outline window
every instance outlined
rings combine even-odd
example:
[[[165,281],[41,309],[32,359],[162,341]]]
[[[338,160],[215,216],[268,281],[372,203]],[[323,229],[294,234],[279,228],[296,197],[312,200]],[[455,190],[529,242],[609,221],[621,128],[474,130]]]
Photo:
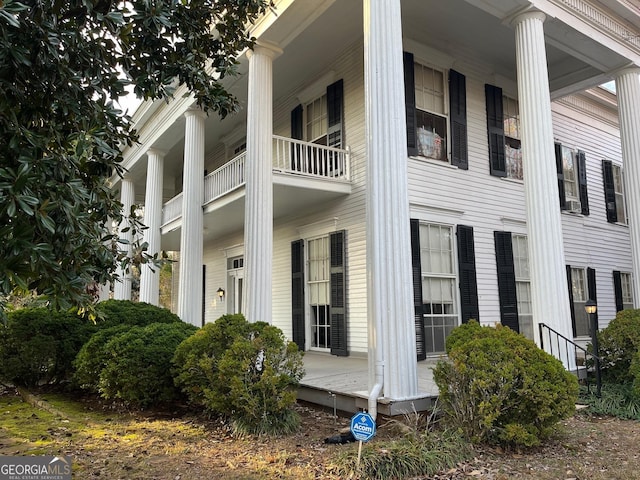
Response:
[[[454,241],[452,227],[443,225],[421,223],[419,227],[423,312],[426,348],[427,352],[445,352],[445,339],[458,323],[457,298],[456,292],[457,280],[454,253]]]
[[[621,290],[623,309],[633,309],[633,295],[632,280],[631,273],[620,272],[621,284]]]
[[[227,259],[227,313],[231,314],[238,313],[242,313],[244,271],[243,256],[235,256]]]
[[[327,96],[325,94],[308,104],[305,109],[306,113],[306,140],[318,144],[327,145]]]
[[[503,95],[503,116],[505,147],[506,177],[521,180],[523,179],[523,169],[520,134],[521,136],[520,125],[519,108],[517,100],[512,99]]]
[[[464,170],[468,169],[467,125],[466,100],[466,76],[454,70],[446,71],[414,61],[414,55],[405,51],[403,55],[404,70],[405,104],[407,135],[407,150],[409,156],[417,156],[447,162]]]
[[[615,206],[616,210],[617,222],[627,224],[627,217],[625,209],[623,180],[622,173],[622,169],[620,165],[612,164],[613,179],[613,183],[615,199]]]
[[[586,161],[585,153],[579,150],[575,150],[566,146],[556,143],[555,148],[559,197],[561,209],[574,213],[580,213],[583,215],[589,215],[589,210],[587,190]]]
[[[620,311],[626,309],[634,309],[633,292],[633,279],[631,273],[617,271],[613,271],[613,277],[614,291],[616,307],[616,311]]]
[[[312,349],[327,351],[334,355],[348,356],[348,341],[346,287],[346,252],[345,247],[346,231],[342,230],[304,240],[297,240],[291,243],[291,266],[292,334],[293,340],[301,350]]]
[[[518,319],[520,332],[530,339],[534,338],[530,279],[527,237],[523,235],[512,235],[512,242],[517,303]]]
[[[574,333],[576,337],[585,336],[589,336],[590,332],[589,325],[589,318],[585,311],[584,306],[588,298],[586,271],[584,268],[576,268],[570,267],[571,290],[573,303],[573,309],[575,317],[575,331]]]
[[[330,267],[329,236],[308,240],[308,276],[307,280],[308,292],[308,301],[310,308],[311,348],[324,349],[330,348]]]
[[[415,95],[416,109],[417,141],[418,155],[431,159],[447,161],[447,113],[445,107],[445,91],[444,72],[416,63],[414,67],[415,81]]]

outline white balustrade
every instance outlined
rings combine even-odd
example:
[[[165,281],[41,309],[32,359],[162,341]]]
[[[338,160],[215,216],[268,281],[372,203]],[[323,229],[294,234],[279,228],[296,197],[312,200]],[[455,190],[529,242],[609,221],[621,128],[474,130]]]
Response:
[[[161,224],[164,225],[176,219],[181,217],[182,213],[182,202],[183,194],[181,193],[174,197],[164,204],[162,211],[162,219]]]
[[[236,189],[245,184],[245,169],[246,151],[236,157],[205,177],[204,181],[205,183],[204,204],[208,203]]]

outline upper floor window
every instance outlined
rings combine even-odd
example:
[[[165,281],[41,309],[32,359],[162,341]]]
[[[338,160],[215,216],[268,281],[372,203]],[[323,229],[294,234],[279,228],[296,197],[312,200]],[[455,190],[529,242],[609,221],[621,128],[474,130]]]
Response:
[[[414,65],[417,138],[418,155],[431,159],[447,161],[447,113],[445,105],[445,91],[444,72],[430,67],[418,63]]]
[[[523,170],[521,144],[520,119],[518,101],[503,95],[503,118],[505,147],[506,177],[521,180],[523,179]]]
[[[625,208],[624,194],[624,190],[622,172],[622,166],[613,164],[612,166],[613,170],[613,180],[615,199],[617,218],[619,223],[627,223],[627,218]]]
[[[627,223],[623,178],[623,171],[621,166],[613,163],[608,160],[602,160],[605,200],[607,219],[610,223]]]
[[[455,70],[445,70],[414,61],[414,55],[405,51],[404,59],[405,100],[408,155],[450,163],[462,169],[468,169],[466,98],[466,77]]]
[[[318,144],[327,145],[327,96],[325,94],[306,105],[306,140]]]
[[[560,208],[564,210],[585,215],[589,215],[589,209],[587,187],[586,157],[584,152],[556,143],[555,150]]]

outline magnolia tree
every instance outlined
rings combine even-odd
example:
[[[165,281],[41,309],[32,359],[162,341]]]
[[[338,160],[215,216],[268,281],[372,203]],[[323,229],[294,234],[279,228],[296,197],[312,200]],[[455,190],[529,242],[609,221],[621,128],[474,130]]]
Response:
[[[0,197],[0,313],[8,294],[36,294],[55,308],[86,308],[94,300],[90,286],[115,280],[117,266],[131,261],[121,243],[112,235],[109,222],[119,223],[124,216],[116,193],[109,188],[108,181],[114,174],[123,174],[121,149],[137,140],[131,121],[114,103],[130,89],[143,100],[168,99],[177,86],[186,85],[202,109],[224,117],[238,108],[234,98],[219,81],[235,71],[237,53],[253,44],[246,27],[271,4],[271,0],[129,0],[122,2],[103,0],[0,0]],[[134,245],[134,259],[144,262],[151,259],[144,254],[144,245]],[[132,230],[143,226],[133,218]]]

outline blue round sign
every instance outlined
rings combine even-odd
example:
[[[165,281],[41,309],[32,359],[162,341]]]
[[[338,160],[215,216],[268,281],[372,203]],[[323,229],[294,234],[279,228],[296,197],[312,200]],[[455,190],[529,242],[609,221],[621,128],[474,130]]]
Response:
[[[359,412],[352,417],[351,422],[350,430],[355,439],[364,442],[368,441],[375,435],[376,429],[376,425],[372,416],[365,412]]]

